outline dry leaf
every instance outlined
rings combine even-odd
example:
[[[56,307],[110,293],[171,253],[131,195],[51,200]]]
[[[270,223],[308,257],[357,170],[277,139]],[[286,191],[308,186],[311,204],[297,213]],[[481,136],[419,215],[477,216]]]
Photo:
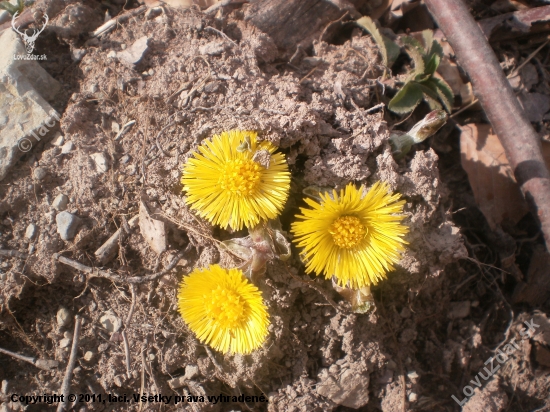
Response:
[[[528,211],[527,206],[518,187],[500,141],[493,133],[490,125],[482,124],[469,124],[461,127],[462,132],[460,137],[461,159],[462,166],[467,173],[478,206],[486,218],[493,231],[504,219],[510,219],[515,225]]]
[[[527,205],[516,182],[502,146],[496,135],[492,131],[491,126],[486,124],[469,124],[461,127],[462,131],[460,141],[462,167],[467,173],[478,206],[486,218],[493,231],[505,218],[516,224],[528,211]],[[542,149],[547,168],[550,166],[550,144],[542,141]]]

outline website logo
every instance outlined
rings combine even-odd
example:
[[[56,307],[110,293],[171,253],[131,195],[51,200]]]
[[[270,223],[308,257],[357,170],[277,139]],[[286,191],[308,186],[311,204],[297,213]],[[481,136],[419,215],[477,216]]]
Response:
[[[19,27],[16,27],[16,22],[17,16],[20,12],[15,12],[12,18],[11,24],[14,31],[20,35],[25,45],[28,57],[23,59],[22,56],[16,56],[20,59],[29,60],[44,60],[46,56],[36,56],[36,58],[29,58],[31,55],[35,57],[32,53],[35,46],[35,42],[39,35],[45,28],[48,22],[48,15],[44,13],[44,24],[40,30],[34,29],[32,35],[29,36],[26,32],[26,30],[23,32],[19,31]]]

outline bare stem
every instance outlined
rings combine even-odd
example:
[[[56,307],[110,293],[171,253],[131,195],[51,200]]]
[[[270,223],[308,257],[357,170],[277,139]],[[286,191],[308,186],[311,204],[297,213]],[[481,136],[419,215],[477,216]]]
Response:
[[[70,393],[70,384],[72,377],[73,371],[75,367],[77,354],[80,331],[81,330],[82,318],[78,314],[75,318],[75,327],[74,331],[72,344],[71,351],[61,389],[61,393],[63,394],[63,401],[58,404],[57,412],[62,412],[66,409],[68,397]]]
[[[500,66],[497,58],[480,28],[473,18],[462,0],[426,0],[427,5],[453,49],[461,65],[469,75],[473,85],[474,92],[484,109],[504,149],[517,181],[533,214],[538,217],[548,250],[550,250],[550,176],[543,159],[540,140],[526,116]]]

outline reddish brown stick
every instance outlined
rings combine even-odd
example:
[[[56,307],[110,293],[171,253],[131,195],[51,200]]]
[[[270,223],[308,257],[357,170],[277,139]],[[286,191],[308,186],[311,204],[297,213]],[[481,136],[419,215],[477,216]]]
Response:
[[[550,249],[550,176],[543,159],[540,140],[527,118],[502,70],[496,57],[488,42],[462,0],[426,0],[426,4],[452,47],[461,65],[467,72],[472,82],[475,95],[481,103],[492,126],[503,146],[517,181],[530,208],[540,221],[547,249]]]

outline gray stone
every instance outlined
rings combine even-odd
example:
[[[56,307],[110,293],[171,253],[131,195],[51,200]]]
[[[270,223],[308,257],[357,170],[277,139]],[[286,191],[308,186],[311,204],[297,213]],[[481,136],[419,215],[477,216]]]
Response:
[[[62,146],[64,142],[64,136],[59,132],[57,132],[54,136],[53,140],[52,141],[52,145],[57,146]]]
[[[198,375],[199,370],[197,366],[192,364],[190,364],[185,367],[185,376],[184,374],[185,379],[190,380],[194,378],[194,377]]]
[[[119,162],[122,164],[124,164],[128,163],[130,159],[131,159],[129,155],[125,155],[121,158],[120,158]]]
[[[59,211],[63,211],[66,210],[69,200],[67,196],[63,194],[58,194],[60,195],[57,195],[52,204],[52,207]]]
[[[81,49],[75,48],[71,50],[71,56],[74,62],[80,62],[85,55],[86,55],[87,51],[86,49]]]
[[[100,318],[100,322],[103,327],[108,331],[112,333],[118,332],[120,329],[122,325],[122,323],[121,319],[117,317],[113,314],[111,312],[107,312]]]
[[[63,240],[68,241],[74,238],[81,221],[78,217],[66,211],[64,211],[57,214],[56,219],[57,228],[57,232]]]
[[[27,226],[25,234],[25,237],[32,240],[35,236],[36,236],[38,227],[34,224],[32,223]]]
[[[29,151],[53,129],[59,121],[59,115],[48,102],[53,100],[60,89],[60,84],[54,79],[35,60],[22,60],[14,59],[13,55],[26,55],[26,51],[20,36],[12,30],[4,30],[0,35],[0,98],[0,180],[5,178],[9,170],[24,153]]]
[[[203,55],[220,55],[225,51],[228,46],[225,41],[215,41],[206,44],[200,47],[199,48],[199,53]]]
[[[104,152],[98,152],[100,153],[95,153],[90,155],[90,156],[94,162],[95,162],[97,171],[101,173],[105,173],[109,168],[109,161],[107,157]]]
[[[120,61],[127,64],[132,65],[139,63],[144,55],[148,49],[148,40],[147,36],[142,36],[134,42],[131,46],[120,52],[116,54]]]
[[[447,315],[448,319],[461,319],[469,316],[471,304],[470,301],[461,301],[457,302],[450,302],[450,309]]]
[[[64,143],[61,149],[62,154],[66,154],[70,152],[74,149],[74,145],[71,141]]]
[[[33,178],[39,181],[43,180],[47,175],[47,169],[42,167],[37,167],[37,168],[33,170]]]
[[[72,318],[72,314],[71,313],[67,308],[63,307],[61,307],[58,311],[56,317],[58,326],[61,328],[66,326],[70,324]]]
[[[59,345],[60,348],[65,348],[69,346],[71,342],[71,339],[67,338],[64,338],[60,340]]]
[[[319,374],[321,379],[316,388],[318,394],[328,398],[337,404],[356,409],[368,403],[369,397],[369,375],[355,372],[351,369],[343,370],[339,376],[334,376],[327,373],[326,369]]]

